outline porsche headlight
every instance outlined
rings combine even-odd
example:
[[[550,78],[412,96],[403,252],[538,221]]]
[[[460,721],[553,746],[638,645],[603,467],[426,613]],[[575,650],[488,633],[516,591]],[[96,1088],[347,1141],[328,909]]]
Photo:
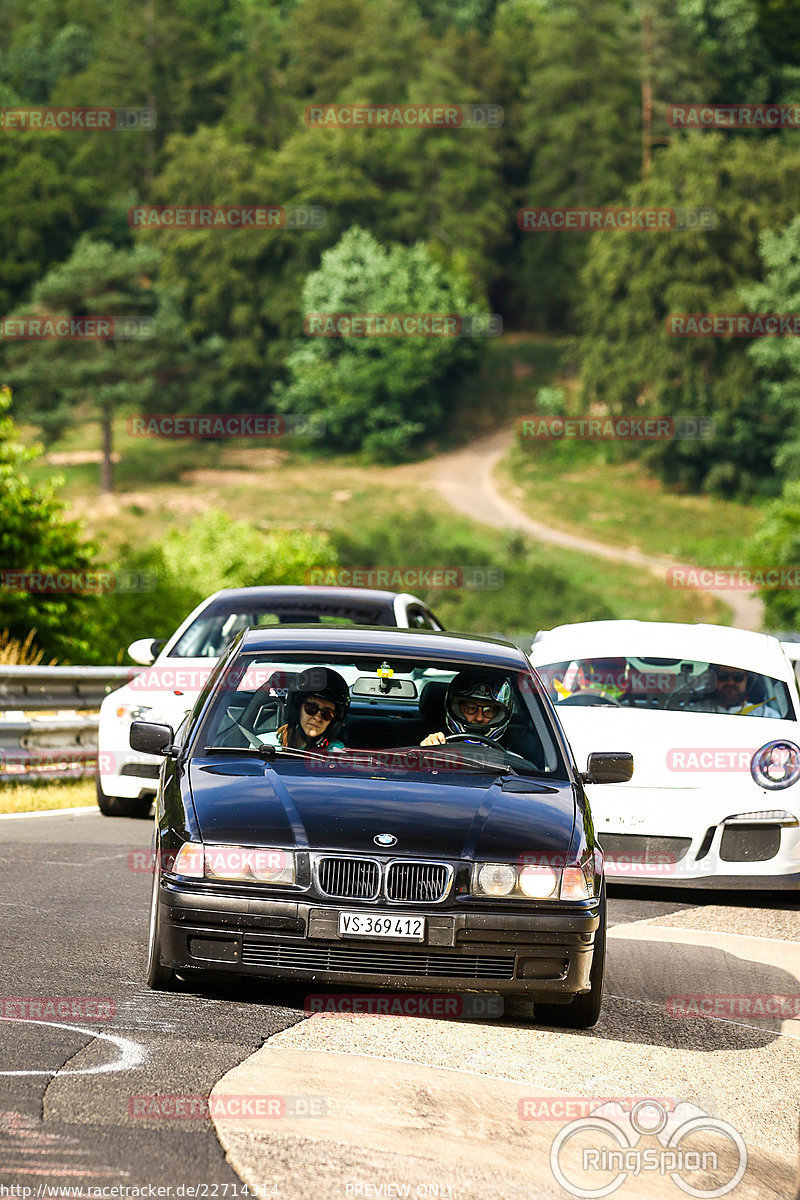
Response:
[[[130,722],[147,719],[147,715],[153,711],[151,706],[120,705],[116,709],[116,715],[118,719]]]
[[[765,745],[755,753],[751,762],[751,776],[759,786],[769,790],[781,790],[794,784],[800,777],[800,748],[789,740],[776,740]]]
[[[189,878],[236,882],[255,882],[290,885],[295,884],[296,872],[295,856],[292,852],[279,849],[185,843],[175,858],[172,872]]]

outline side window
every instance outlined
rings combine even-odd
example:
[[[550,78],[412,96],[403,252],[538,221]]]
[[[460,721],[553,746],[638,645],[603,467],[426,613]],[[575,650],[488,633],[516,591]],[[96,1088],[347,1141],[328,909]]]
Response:
[[[418,605],[409,606],[408,611],[409,628],[418,628],[435,630],[439,630],[440,626],[435,621],[431,613],[426,609]]]

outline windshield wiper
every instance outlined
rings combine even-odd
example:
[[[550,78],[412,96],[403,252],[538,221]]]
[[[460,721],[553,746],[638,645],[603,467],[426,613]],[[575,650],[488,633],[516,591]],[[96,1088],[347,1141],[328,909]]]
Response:
[[[314,760],[325,760],[336,757],[322,751],[275,746],[270,744],[262,744],[258,746],[233,747],[229,746],[204,746],[204,753],[215,753],[237,755],[247,754],[260,756],[264,761],[272,761],[278,756],[285,756],[305,758],[310,758]]]

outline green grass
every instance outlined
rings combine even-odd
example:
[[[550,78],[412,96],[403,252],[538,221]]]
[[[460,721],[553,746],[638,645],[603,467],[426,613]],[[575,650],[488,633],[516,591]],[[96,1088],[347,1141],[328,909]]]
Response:
[[[51,781],[33,784],[23,784],[5,783],[0,784],[0,814],[31,812],[77,807],[96,807],[95,783],[93,779],[83,780]]]
[[[604,447],[585,442],[566,441],[557,443],[517,444],[498,470],[498,480],[505,495],[534,518],[552,526],[612,545],[635,547],[644,552],[709,566],[739,564],[746,560],[745,544],[761,519],[761,508],[707,496],[681,494],[646,473],[637,461],[607,462]]]

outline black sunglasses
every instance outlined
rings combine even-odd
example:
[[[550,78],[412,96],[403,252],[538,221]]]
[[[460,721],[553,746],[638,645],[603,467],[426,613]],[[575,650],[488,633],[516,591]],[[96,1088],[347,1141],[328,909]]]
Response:
[[[336,714],[335,709],[325,708],[310,700],[303,701],[303,710],[308,716],[313,717],[319,714],[323,720],[330,721],[334,718]]]

